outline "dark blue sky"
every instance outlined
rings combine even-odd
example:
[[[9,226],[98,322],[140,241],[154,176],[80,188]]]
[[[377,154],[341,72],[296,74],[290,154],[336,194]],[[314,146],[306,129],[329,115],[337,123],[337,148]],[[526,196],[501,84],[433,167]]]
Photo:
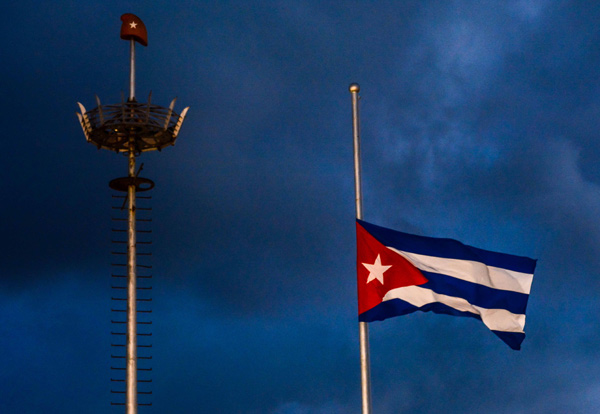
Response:
[[[138,47],[137,97],[143,101],[152,89],[152,102],[165,106],[177,95],[176,110],[191,107],[175,147],[140,156],[145,176],[157,182],[152,194],[154,245],[153,406],[139,413],[341,414],[361,412],[355,269],[354,206],[350,82],[361,84],[361,124],[365,220],[402,231],[436,237],[449,237],[482,248],[539,259],[530,297],[523,349],[515,353],[476,320],[418,313],[370,325],[374,413],[586,413],[600,406],[600,317],[598,313],[600,243],[600,140],[600,7],[588,1],[334,1],[274,2],[69,1],[37,2],[25,0],[6,5],[1,17],[2,167],[0,219],[0,413],[100,413],[124,411],[110,406],[111,196],[107,181],[127,173],[125,157],[87,145],[75,114],[78,100],[91,110],[96,93],[104,103],[117,103],[128,88],[128,43],[119,39],[121,13],[135,13],[147,24],[149,48]]]

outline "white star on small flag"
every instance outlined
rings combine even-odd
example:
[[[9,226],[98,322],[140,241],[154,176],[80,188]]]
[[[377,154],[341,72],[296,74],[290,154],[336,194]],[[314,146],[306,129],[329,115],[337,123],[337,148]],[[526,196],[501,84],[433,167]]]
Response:
[[[376,279],[382,284],[384,283],[384,278],[383,273],[387,271],[388,269],[392,267],[391,265],[385,266],[387,265],[382,265],[379,253],[374,263],[374,264],[361,263],[368,269],[370,273],[368,277],[367,282],[368,283]]]
[[[134,29],[137,28],[137,23],[134,21],[133,20],[130,24],[130,28]]]

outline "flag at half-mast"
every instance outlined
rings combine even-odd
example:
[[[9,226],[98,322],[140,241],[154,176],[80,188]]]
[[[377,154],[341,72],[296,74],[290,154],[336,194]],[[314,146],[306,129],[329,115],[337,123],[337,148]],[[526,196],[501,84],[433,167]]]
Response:
[[[146,27],[140,18],[135,15],[130,13],[126,13],[121,16],[122,24],[120,34],[120,38],[126,40],[130,40],[132,39],[138,42],[144,46],[148,46],[148,40]]]
[[[534,259],[489,251],[465,245],[455,240],[418,236],[384,228],[356,219],[357,243],[357,269],[359,321],[364,322],[373,322],[418,311],[472,317],[481,320],[484,324],[513,349],[519,350],[524,337],[525,313],[536,263]]]

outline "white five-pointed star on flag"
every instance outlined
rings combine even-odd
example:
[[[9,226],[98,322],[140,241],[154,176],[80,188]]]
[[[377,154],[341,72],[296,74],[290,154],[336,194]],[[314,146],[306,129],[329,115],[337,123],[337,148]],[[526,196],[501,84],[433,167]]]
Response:
[[[389,265],[382,265],[379,253],[374,263],[374,264],[361,263],[370,271],[369,276],[366,283],[368,283],[376,279],[382,284],[384,283],[384,278],[383,273],[393,266]]]
[[[134,21],[133,20],[130,24],[130,28],[135,29],[137,28],[137,23]]]

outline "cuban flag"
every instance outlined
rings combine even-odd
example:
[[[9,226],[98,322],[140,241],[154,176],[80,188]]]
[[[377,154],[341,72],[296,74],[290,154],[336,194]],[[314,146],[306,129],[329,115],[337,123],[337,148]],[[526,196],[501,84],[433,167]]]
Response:
[[[395,231],[357,220],[357,269],[359,321],[364,322],[373,322],[418,311],[472,317],[480,320],[493,332],[513,349],[519,350],[524,339],[525,312],[532,282],[536,261],[530,258],[493,252],[465,245],[455,240],[418,236]]]

